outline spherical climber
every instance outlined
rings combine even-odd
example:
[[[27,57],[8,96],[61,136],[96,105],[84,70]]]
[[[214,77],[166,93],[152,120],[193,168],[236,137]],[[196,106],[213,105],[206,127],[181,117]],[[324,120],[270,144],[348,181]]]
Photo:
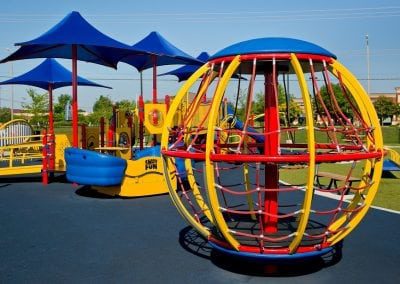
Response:
[[[239,256],[265,259],[284,258],[304,258],[326,253],[345,238],[363,219],[378,189],[382,169],[383,143],[378,118],[367,94],[355,77],[339,62],[334,54],[310,42],[287,38],[260,38],[234,44],[216,53],[187,80],[173,99],[164,127],[161,147],[165,173],[173,201],[181,215],[216,249]],[[177,167],[177,160],[184,162],[187,173],[183,178]]]

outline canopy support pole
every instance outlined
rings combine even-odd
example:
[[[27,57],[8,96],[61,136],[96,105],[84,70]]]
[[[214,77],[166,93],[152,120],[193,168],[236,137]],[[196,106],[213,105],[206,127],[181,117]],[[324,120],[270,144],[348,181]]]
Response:
[[[157,103],[158,102],[157,95],[157,56],[155,55],[152,56],[153,68],[153,103]]]
[[[153,66],[153,104],[154,104],[158,103],[157,94],[157,56],[155,55],[152,56]],[[153,136],[153,145],[155,146],[157,143],[157,136],[155,133]]]
[[[139,97],[138,106],[139,124],[139,145],[141,151],[144,147],[144,102],[143,95],[140,95]]]
[[[52,172],[55,168],[55,144],[54,125],[53,105],[53,88],[52,84],[49,84],[48,88],[49,98],[49,137],[50,151],[49,168]]]
[[[142,70],[139,72],[140,76],[140,94],[138,103],[139,127],[139,145],[141,151],[144,147],[144,108],[143,89],[143,77]]]
[[[72,146],[76,148],[78,147],[78,112],[77,91],[77,45],[73,43],[72,48],[72,134],[73,144]]]
[[[139,72],[140,76],[140,96],[144,97],[143,96],[143,76],[142,71]]]

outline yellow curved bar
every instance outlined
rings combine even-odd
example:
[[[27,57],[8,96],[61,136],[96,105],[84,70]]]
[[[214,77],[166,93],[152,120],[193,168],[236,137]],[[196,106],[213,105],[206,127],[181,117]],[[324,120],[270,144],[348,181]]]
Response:
[[[345,85],[355,90],[354,97],[356,101],[360,99],[365,107],[371,121],[371,124],[374,129],[375,146],[377,150],[381,150],[383,156],[383,139],[378,117],[376,113],[373,105],[365,91],[361,85],[351,72],[350,72],[342,65],[338,61],[334,61],[331,66],[343,76]],[[364,206],[352,220],[347,225],[347,229],[339,232],[328,239],[333,245],[335,244],[347,236],[360,222],[367,212],[372,203],[374,197],[378,189],[380,179],[383,166],[383,158],[378,161],[375,161],[373,175],[371,179],[372,184],[364,200]]]
[[[26,120],[24,119],[13,119],[15,120],[11,120],[5,123],[0,125],[0,130],[6,129],[7,128],[13,125],[19,125],[23,124],[29,127],[30,129],[30,133],[32,134],[28,134],[23,136],[19,136],[19,138],[24,138],[24,141],[18,142],[10,142],[14,144],[20,143],[24,143],[30,141],[34,138],[38,138],[38,135],[34,135],[33,133],[34,133],[32,125]],[[2,136],[4,137],[0,137],[0,145],[3,145],[2,141],[9,139],[11,139],[14,137],[8,137]]]
[[[367,124],[371,125],[372,123],[366,107],[364,103],[363,97],[358,94],[357,91],[347,79],[342,76],[342,80],[344,84],[351,94],[356,103],[359,108],[361,115]],[[351,210],[355,209],[362,200],[362,195],[361,195],[363,191],[357,191],[354,196],[347,208],[347,209]],[[329,228],[330,231],[335,231],[343,225],[347,221],[348,217],[347,215],[343,215],[337,219]],[[372,162],[368,160],[365,165],[363,171],[363,177],[369,175],[372,166]],[[332,73],[338,78],[340,72],[331,65],[330,67]],[[358,187],[362,188],[366,186],[366,182],[363,178]],[[367,145],[368,149],[371,145],[371,142],[367,139]]]
[[[355,88],[352,82],[350,82],[348,78],[342,76],[342,80],[347,89],[349,90],[358,106],[362,116],[365,121],[370,125],[372,125],[372,121],[368,112],[368,107],[364,104],[370,100],[365,100],[366,93],[363,88],[357,83]],[[355,209],[362,200],[362,191],[357,191],[354,196],[352,200],[347,208],[351,210]],[[343,225],[348,219],[348,215],[343,215],[328,228],[332,231],[335,231]],[[363,176],[369,176],[373,162],[367,159],[363,172]],[[340,71],[335,68],[340,63],[334,60],[332,65],[330,66],[334,75],[338,78]],[[363,188],[366,184],[366,182],[363,178],[360,183],[359,187]],[[357,92],[361,91],[356,86],[359,85],[364,96],[361,95]],[[367,139],[367,145],[368,149],[371,145],[371,142]],[[352,80],[355,80],[354,75]],[[341,65],[344,69],[346,67]]]
[[[185,167],[187,170],[187,176],[190,187],[192,191],[197,204],[198,204],[202,211],[211,223],[214,224],[213,216],[211,214],[208,206],[204,200],[193,174],[192,162],[190,159],[186,159],[185,162]]]
[[[206,63],[195,72],[185,83],[178,92],[171,105],[163,128],[161,142],[161,149],[167,149],[168,147],[169,129],[172,125],[174,116],[182,100],[192,85],[205,73],[209,70],[210,66]],[[207,228],[200,224],[188,211],[180,199],[178,195],[175,190],[175,187],[172,183],[172,179],[170,173],[166,179],[171,198],[173,202],[184,219],[193,227],[204,237],[207,238],[210,234]],[[163,157],[163,163],[164,172],[169,172],[170,165],[168,165],[169,157]]]
[[[250,182],[249,169],[248,163],[245,163],[243,169],[245,190],[248,192],[250,191],[251,186]],[[250,211],[254,211],[253,199],[252,199],[251,195],[246,195],[247,200],[249,208]],[[251,219],[255,221],[256,220],[256,216],[255,214],[251,214]]]
[[[234,249],[238,250],[240,244],[231,234],[222,214],[220,211],[220,207],[215,187],[215,180],[213,164],[210,159],[210,154],[213,152],[214,144],[215,125],[218,117],[220,104],[222,100],[227,85],[234,71],[236,70],[240,63],[240,57],[238,54],[232,61],[227,68],[217,87],[213,103],[211,107],[209,121],[208,121],[205,157],[205,170],[206,190],[208,194],[209,205],[216,224],[227,241]]]
[[[388,147],[386,147],[384,148],[388,155],[388,158],[396,163],[400,165],[400,154],[394,150]]]
[[[213,216],[211,214],[207,204],[202,195],[193,174],[192,164],[190,160],[186,159],[185,162],[185,168],[187,169],[187,173],[188,181],[191,187],[192,191],[196,201],[202,211],[211,223],[214,224]],[[190,107],[191,108],[185,116],[184,119],[188,120],[186,127],[189,133],[193,123],[193,117],[201,104],[202,98],[207,91],[211,82],[215,79],[215,72],[210,72],[212,73],[208,74],[203,83],[200,87],[200,89],[196,95],[195,99],[191,102]],[[185,135],[184,140],[185,144],[188,144],[191,138],[190,135]],[[214,67],[212,64],[207,71],[207,72]],[[189,104],[188,100],[186,103]]]
[[[214,72],[210,74],[209,74],[202,85],[201,84],[200,89],[190,106],[190,109],[184,118],[188,120],[189,122],[187,126],[188,129],[190,129],[192,125],[193,117],[200,104],[201,104],[202,98],[208,89],[208,88],[210,84],[215,78],[215,72]],[[209,67],[212,68],[213,66]],[[189,104],[189,102],[186,103]]]
[[[1,125],[0,126],[0,130],[4,129],[5,128],[10,125],[20,123],[18,122],[23,123],[30,127],[32,130],[33,132],[33,128],[32,127],[27,120],[23,119],[15,119],[10,121],[9,121]]]
[[[291,53],[291,63],[293,67],[298,79],[305,108],[306,122],[308,149],[310,160],[308,171],[307,182],[305,194],[302,208],[303,208],[299,221],[299,224],[297,229],[295,238],[294,238],[289,246],[290,254],[294,253],[300,244],[307,226],[309,218],[313,195],[313,191],[315,171],[315,146],[314,127],[312,105],[307,84],[305,80],[304,74],[300,64],[295,54]]]

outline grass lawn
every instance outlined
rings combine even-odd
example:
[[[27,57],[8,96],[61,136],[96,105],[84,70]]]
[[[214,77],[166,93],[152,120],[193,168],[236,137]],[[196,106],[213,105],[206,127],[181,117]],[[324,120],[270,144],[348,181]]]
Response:
[[[393,210],[400,211],[400,172],[391,172],[393,173],[386,174],[382,176],[378,191],[373,202],[373,205]],[[280,179],[293,184],[306,184],[306,179],[307,169],[301,169],[291,170],[280,169]],[[319,167],[319,171],[329,172],[346,175],[350,169],[352,164],[321,164]],[[357,177],[361,176],[363,165],[362,163],[357,163],[351,175]],[[325,178],[321,178],[321,183],[325,185],[329,183],[329,180]],[[398,152],[400,148],[397,148]]]
[[[392,172],[392,175],[386,175],[388,176],[383,175],[381,181],[378,192],[373,202],[373,205],[390,209],[400,211],[400,172]]]
[[[379,190],[374,200],[373,205],[395,210],[400,211],[400,171],[395,172],[391,172],[383,175],[381,181],[380,185]],[[387,145],[390,146],[395,146],[391,148],[400,153],[400,147],[397,143],[397,145]]]

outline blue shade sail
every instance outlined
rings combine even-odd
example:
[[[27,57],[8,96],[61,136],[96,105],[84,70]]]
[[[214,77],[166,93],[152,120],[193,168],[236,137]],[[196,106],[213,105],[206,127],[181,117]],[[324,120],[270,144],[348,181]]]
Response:
[[[135,49],[125,44],[115,40],[99,31],[84,19],[79,12],[73,11],[65,17],[57,24],[45,33],[35,39],[28,41],[14,44],[20,48],[9,56],[1,61],[0,63],[16,60],[35,58],[62,58],[69,59],[73,58],[72,49],[73,44],[77,46],[77,59],[83,61],[90,62],[111,67],[116,68],[119,60],[123,57],[131,54],[146,53],[146,51]]]
[[[173,75],[177,77],[179,82],[187,80],[199,67],[200,66],[196,65],[189,64],[168,72],[158,75],[160,76],[169,75]],[[210,56],[207,52],[202,52],[198,57],[195,57],[202,62],[206,62]]]
[[[8,85],[12,84],[27,85],[38,87],[43,89],[48,90],[50,84],[52,89],[56,89],[61,87],[70,86],[72,85],[72,73],[55,60],[47,58],[42,63],[31,70],[21,75],[5,81],[1,82],[0,81],[0,85]],[[110,87],[98,84],[94,82],[88,80],[82,77],[78,76],[77,79],[77,84],[83,86],[92,86],[97,87],[110,88]]]
[[[203,64],[204,62],[194,58],[176,47],[168,41],[157,32],[153,31],[148,35],[144,38],[132,46],[133,49],[138,50],[143,50],[147,51],[147,54],[133,54],[128,56],[121,59],[121,61],[133,66],[139,71],[142,71],[149,68],[153,67],[154,65],[159,66],[165,65],[182,64],[191,64],[199,66]]]

